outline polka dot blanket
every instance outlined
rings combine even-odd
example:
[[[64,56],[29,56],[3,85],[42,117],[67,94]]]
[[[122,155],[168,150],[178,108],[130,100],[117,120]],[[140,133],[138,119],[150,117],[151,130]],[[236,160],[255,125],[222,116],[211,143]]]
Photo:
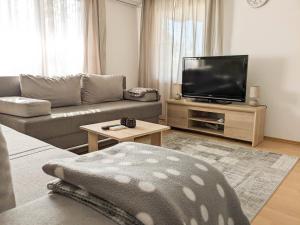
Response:
[[[93,208],[113,220],[116,224],[123,225],[196,225],[249,225],[249,222],[243,212],[236,194],[219,171],[205,162],[186,154],[160,147],[136,143],[122,143],[104,150],[72,158],[55,160],[46,164],[43,169],[46,173],[60,179],[48,184],[48,188],[54,192],[74,199]]]

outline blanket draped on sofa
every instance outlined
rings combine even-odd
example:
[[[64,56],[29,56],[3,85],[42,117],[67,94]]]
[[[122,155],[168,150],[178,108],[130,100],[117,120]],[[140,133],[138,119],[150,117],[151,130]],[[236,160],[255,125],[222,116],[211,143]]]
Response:
[[[159,147],[135,143],[122,143],[102,151],[92,153],[68,159],[63,159],[51,161],[42,168],[48,174],[64,180],[49,184],[49,188],[55,192],[72,198],[97,209],[115,221],[119,224],[139,224],[138,220],[146,225],[157,225],[210,224],[249,225],[248,221],[241,209],[239,201],[233,189],[228,184],[223,175],[209,164],[185,154]]]

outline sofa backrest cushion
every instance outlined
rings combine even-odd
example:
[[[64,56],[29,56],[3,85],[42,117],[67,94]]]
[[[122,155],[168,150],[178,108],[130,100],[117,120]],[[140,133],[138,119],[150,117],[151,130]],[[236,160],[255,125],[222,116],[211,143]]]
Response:
[[[47,100],[51,102],[51,108],[67,106],[80,105],[81,103],[81,75],[56,77],[50,77],[29,75],[25,75],[21,74],[20,77],[21,93],[22,97],[32,98],[37,99]]]
[[[6,142],[2,133],[1,124],[0,126],[0,213],[7,210],[12,208],[15,207],[15,199],[12,182],[11,174],[10,169],[10,165],[8,152]]]
[[[1,76],[0,79],[0,97],[11,96],[20,96],[21,94],[20,87],[19,76]]]
[[[82,102],[85,104],[94,104],[104,102],[114,101],[118,101],[123,99],[123,90],[124,76],[114,75],[83,75],[82,80]]]

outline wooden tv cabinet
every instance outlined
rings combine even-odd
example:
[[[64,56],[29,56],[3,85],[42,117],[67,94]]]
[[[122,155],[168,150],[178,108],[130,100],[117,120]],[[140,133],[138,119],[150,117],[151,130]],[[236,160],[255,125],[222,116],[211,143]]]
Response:
[[[264,128],[265,122],[266,106],[251,107],[245,104],[234,104],[226,105],[206,103],[192,102],[191,100],[167,100],[167,125],[172,126],[170,127],[185,129],[210,134],[251,142],[253,147],[262,142],[264,138]]]

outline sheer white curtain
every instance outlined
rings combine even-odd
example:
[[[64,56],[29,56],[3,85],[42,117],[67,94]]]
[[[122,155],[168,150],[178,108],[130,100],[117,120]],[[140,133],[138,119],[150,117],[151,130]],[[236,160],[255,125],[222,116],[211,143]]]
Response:
[[[85,28],[84,23],[85,19],[84,6],[84,0],[0,0],[0,76],[15,75],[22,73],[29,73],[46,75],[50,76],[53,75],[75,73],[83,72],[84,64],[84,32]]]
[[[158,88],[162,96],[163,104],[166,99],[170,97],[172,93],[172,83],[181,82],[182,72],[182,58],[190,56],[201,56],[203,53],[203,37],[205,14],[205,0],[145,0],[143,5],[142,18],[141,44],[140,59],[140,72],[139,86]],[[163,113],[164,115],[164,106]]]

